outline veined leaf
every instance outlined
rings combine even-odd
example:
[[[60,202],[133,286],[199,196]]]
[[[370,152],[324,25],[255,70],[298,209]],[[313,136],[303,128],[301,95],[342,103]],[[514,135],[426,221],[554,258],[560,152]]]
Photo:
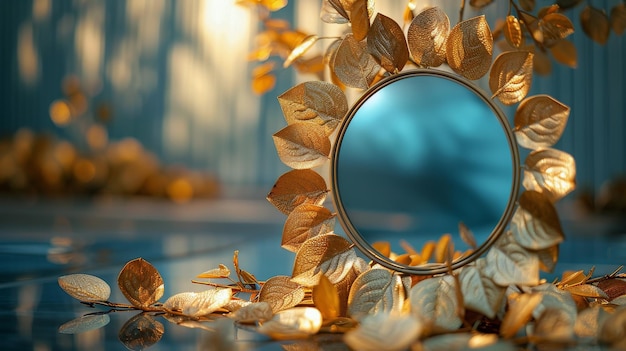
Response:
[[[349,347],[354,350],[369,351],[376,351],[381,350],[396,351],[407,350],[415,341],[420,335],[422,331],[422,325],[418,319],[413,315],[407,314],[378,313],[371,315],[367,315],[361,322],[358,328],[345,333],[344,340]]]
[[[355,39],[353,35],[347,34],[337,49],[333,62],[331,64],[331,70],[334,71],[340,81],[347,86],[359,89],[367,89],[375,80],[381,68],[374,58],[369,53],[366,42],[360,42]]]
[[[278,312],[274,315],[272,319],[262,324],[257,330],[259,333],[267,335],[276,340],[301,339],[306,338],[316,334],[320,330],[322,323],[322,315],[316,308],[310,307],[295,307],[290,309]]]
[[[214,312],[228,303],[232,296],[232,289],[228,288],[218,288],[216,289],[210,289],[196,294],[195,297],[183,305],[182,312],[185,315],[194,317],[198,317],[208,315]]]
[[[509,308],[502,321],[500,328],[500,335],[504,338],[510,338],[514,337],[519,329],[531,320],[533,312],[542,300],[542,295],[537,293],[532,294],[520,294],[509,299]]]
[[[618,35],[622,35],[626,29],[626,4],[620,3],[616,5],[611,9],[610,18],[610,22],[612,30],[613,28],[614,33]]]
[[[505,288],[497,285],[490,279],[481,274],[485,261],[477,261],[477,266],[465,266],[461,271],[459,278],[461,285],[461,291],[463,292],[464,304],[467,309],[481,313],[487,317],[493,319],[499,310],[504,298]]]
[[[85,315],[65,323],[59,327],[58,332],[64,334],[78,334],[92,330],[98,329],[105,326],[110,322],[110,318],[108,314],[93,314],[91,315]]]
[[[316,35],[309,35],[303,39],[301,43],[294,48],[287,57],[283,63],[283,67],[285,68],[289,67],[294,60],[296,60],[305,54],[320,38]]]
[[[493,48],[493,37],[484,15],[483,15],[460,22],[452,28],[448,37],[446,44],[446,56],[448,64],[452,70],[470,80],[476,80],[482,77],[488,72],[491,65]]]
[[[356,255],[351,244],[344,238],[335,234],[325,234],[311,238],[304,242],[296,254],[292,275],[292,280],[306,287],[311,287],[318,284],[320,275],[325,274],[330,280],[334,284],[342,280],[348,273],[351,269],[356,259]]]
[[[358,41],[365,39],[367,35],[370,28],[370,23],[369,18],[370,14],[368,4],[369,6],[369,0],[349,0],[349,1],[344,2],[348,4],[347,8],[354,38]]]
[[[564,236],[558,216],[557,212],[549,198],[545,194],[534,191],[524,191],[519,199],[519,205],[514,214],[511,220],[511,231],[516,241],[523,247],[534,250],[540,250],[555,246],[564,240]]]
[[[123,294],[132,305],[139,308],[145,308],[155,303],[163,296],[164,290],[164,283],[160,274],[155,267],[141,258],[137,258],[128,262],[122,269],[119,274],[117,280],[119,288]]]
[[[492,98],[497,97],[502,102],[507,105],[512,105],[522,100],[527,94],[530,88],[532,81],[533,54],[526,51],[511,51],[500,54],[495,60],[491,69],[489,82],[490,88],[493,94]]]
[[[121,328],[118,334],[118,338],[127,349],[132,350],[143,350],[157,343],[162,337],[165,331],[163,324],[156,320],[154,316],[144,313],[139,313],[127,321]]]
[[[486,257],[486,263],[484,272],[485,276],[492,278],[495,283],[501,286],[517,285],[536,285],[539,281],[539,261],[536,254],[527,250],[518,244],[514,239],[511,232],[507,232],[500,236],[500,237],[489,251]]]
[[[312,204],[302,204],[294,209],[288,216],[285,222],[283,229],[281,246],[289,251],[296,252],[305,241],[310,238],[315,236],[332,232],[335,224],[335,214],[332,213],[325,207]]]
[[[458,328],[463,323],[457,313],[459,306],[454,286],[455,282],[454,278],[450,274],[423,280],[418,283],[410,290],[411,312],[430,328],[436,327],[448,330],[453,330]]]
[[[382,313],[400,312],[406,298],[406,293],[399,276],[392,273],[386,269],[371,269],[357,277],[352,286],[350,292],[348,299],[348,312],[349,316],[357,320],[361,320],[368,315]]]
[[[367,41],[368,49],[371,54],[385,70],[391,73],[396,73],[402,70],[408,60],[409,55],[407,46],[403,31],[400,27],[393,19],[378,13],[373,22],[367,36]]]
[[[529,154],[525,161],[525,166],[523,182],[524,187],[528,190],[534,190],[540,192],[545,192],[552,202],[556,202],[574,190],[575,186],[575,162],[572,156],[562,151],[548,148],[534,151]]]
[[[298,206],[305,203],[320,205],[324,202],[328,191],[325,181],[317,172],[308,169],[304,170],[292,170],[280,176],[267,196],[267,200],[275,206],[279,210],[285,214],[289,214]]]
[[[437,67],[444,63],[446,56],[446,47],[445,43],[450,31],[450,23],[447,15],[440,7],[431,7],[421,12],[414,18],[409,26],[407,34],[408,47],[413,58],[416,62],[423,66],[430,67]]]
[[[580,20],[583,30],[587,36],[600,45],[606,44],[610,34],[610,23],[608,17],[604,11],[592,6],[588,5],[580,12]]]
[[[321,127],[315,124],[298,122],[287,126],[274,134],[273,138],[277,151],[278,155],[283,163],[292,168],[297,169],[306,169],[316,167],[321,165],[327,161],[330,153],[331,146],[330,141]]]
[[[232,314],[228,316],[237,322],[244,323],[250,323],[261,322],[269,320],[273,317],[273,312],[271,306],[266,302],[259,302],[255,303],[250,303],[240,308]]]
[[[297,306],[305,297],[305,293],[303,287],[299,284],[292,281],[290,277],[284,276],[275,276],[266,281],[259,293],[259,301],[268,303],[274,313]]]
[[[286,120],[289,125],[297,122],[309,122],[324,126],[325,134],[330,135],[336,128],[340,124],[348,110],[348,103],[345,95],[339,87],[331,83],[322,81],[311,81],[296,85],[279,96],[278,100]]]
[[[570,108],[547,95],[537,95],[528,98],[521,102],[516,111],[514,119],[514,132],[521,147],[532,149],[543,148],[552,146],[559,140],[565,128],[570,112]]]
[[[312,298],[315,306],[321,313],[324,320],[331,320],[340,316],[340,304],[338,292],[336,286],[332,284],[326,276],[322,275],[320,278],[319,283],[313,287],[312,294]]]
[[[510,15],[506,17],[505,22],[503,29],[504,36],[506,41],[514,48],[520,48],[524,43],[524,34],[522,30],[521,25],[517,17]]]
[[[210,279],[223,278],[228,278],[230,275],[230,269],[226,266],[222,264],[219,264],[218,268],[215,268],[204,272],[198,275],[197,274],[197,278],[206,278]]]
[[[68,294],[78,300],[87,302],[98,301],[106,301],[109,299],[111,292],[110,286],[105,281],[98,277],[86,274],[72,274],[70,275],[62,276],[58,278],[58,285]]]

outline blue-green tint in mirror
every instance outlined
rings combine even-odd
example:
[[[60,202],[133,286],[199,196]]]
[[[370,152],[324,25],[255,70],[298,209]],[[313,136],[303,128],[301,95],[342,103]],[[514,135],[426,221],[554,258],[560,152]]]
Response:
[[[406,253],[406,243],[420,253],[427,242],[438,242],[443,234],[450,234],[455,251],[462,255],[452,266],[460,266],[480,256],[508,224],[516,198],[519,179],[519,156],[510,127],[503,113],[474,85],[451,74],[429,70],[417,70],[390,77],[366,92],[349,113],[340,131],[333,155],[332,172],[333,194],[340,221],[346,232],[359,248],[372,258],[391,268],[412,273],[431,274],[433,270],[445,271],[446,267],[434,257],[416,266],[399,265],[372,248],[374,242],[389,242],[394,253]],[[477,244],[474,248],[458,234],[461,222],[472,232]]]

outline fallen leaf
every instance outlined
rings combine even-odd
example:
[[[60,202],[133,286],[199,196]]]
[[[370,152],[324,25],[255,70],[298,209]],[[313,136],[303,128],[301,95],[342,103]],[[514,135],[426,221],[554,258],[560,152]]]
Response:
[[[232,289],[228,288],[218,288],[216,289],[210,289],[196,294],[196,296],[187,303],[183,305],[182,312],[185,315],[195,317],[205,316],[211,314],[228,303],[232,296]]]
[[[106,301],[109,299],[111,292],[110,286],[105,281],[98,277],[86,274],[72,274],[59,277],[58,282],[59,286],[69,295],[78,300],[87,302],[100,301]]]
[[[268,320],[272,318],[274,314],[270,305],[266,302],[261,301],[256,303],[251,303],[238,309],[239,310],[228,316],[232,319],[240,323],[249,323],[262,322]]]
[[[470,310],[478,312],[491,319],[495,318],[496,314],[499,310],[504,300],[505,288],[497,285],[490,279],[482,275],[481,272],[484,268],[485,260],[477,261],[476,267],[469,265],[462,268],[459,276],[465,307]]]
[[[527,322],[531,320],[533,312],[542,300],[542,295],[538,293],[532,294],[519,294],[511,298],[509,302],[509,308],[502,320],[500,328],[500,334],[503,338],[508,339],[514,337],[520,328],[524,326]]]
[[[155,303],[163,296],[164,290],[164,283],[160,274],[157,269],[148,262],[141,258],[137,258],[128,262],[122,269],[119,274],[117,280],[119,288],[123,294],[132,305],[139,308],[145,308]]]

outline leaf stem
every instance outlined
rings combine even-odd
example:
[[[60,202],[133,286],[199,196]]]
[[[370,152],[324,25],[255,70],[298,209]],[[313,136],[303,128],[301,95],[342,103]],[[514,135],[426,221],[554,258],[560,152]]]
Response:
[[[459,13],[459,22],[462,22],[464,17],[465,5],[466,1],[465,0],[461,0],[461,3]]]

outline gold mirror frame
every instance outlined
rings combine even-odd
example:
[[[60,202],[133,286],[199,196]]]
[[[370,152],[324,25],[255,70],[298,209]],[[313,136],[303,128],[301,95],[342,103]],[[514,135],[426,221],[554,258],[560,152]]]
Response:
[[[516,206],[519,193],[521,168],[519,152],[513,131],[503,111],[491,100],[486,96],[482,90],[469,81],[457,75],[445,71],[430,69],[411,69],[385,78],[366,91],[351,108],[340,126],[331,154],[331,195],[340,223],[346,234],[351,240],[366,256],[385,267],[398,272],[417,275],[428,275],[445,273],[451,269],[455,270],[479,258],[498,238],[505,230],[508,225]],[[383,255],[361,236],[349,217],[338,190],[338,157],[346,131],[352,120],[363,104],[378,91],[402,79],[422,76],[430,76],[449,80],[460,85],[475,94],[492,110],[506,137],[511,156],[513,177],[508,201],[504,211],[485,242],[476,247],[470,255],[465,255],[451,263],[450,267],[443,263],[435,263],[412,266],[401,264]]]

